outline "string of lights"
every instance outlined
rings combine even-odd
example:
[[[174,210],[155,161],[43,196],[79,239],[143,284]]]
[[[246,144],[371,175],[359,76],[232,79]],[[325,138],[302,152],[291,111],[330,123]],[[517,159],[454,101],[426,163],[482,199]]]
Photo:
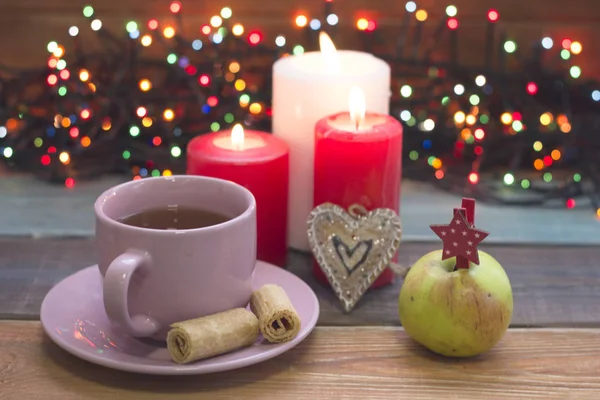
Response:
[[[327,0],[321,16],[294,15],[292,29],[305,30],[304,39],[293,44],[292,35],[280,34],[268,39],[260,30],[247,30],[243,24],[236,22],[231,8],[225,7],[199,28],[199,36],[184,35],[180,24],[183,5],[175,0],[168,7],[176,23],[166,23],[153,18],[143,24],[128,20],[124,32],[110,33],[91,4],[82,9],[85,24],[67,28],[73,45],[49,41],[47,65],[37,70],[16,71],[0,66],[0,158],[11,168],[30,172],[72,188],[77,181],[115,172],[130,173],[133,179],[185,172],[184,149],[190,139],[201,133],[220,130],[241,121],[248,127],[270,131],[271,66],[275,59],[316,47],[317,31],[332,29],[341,23],[331,0]],[[539,205],[559,200],[572,209],[579,198],[588,198],[600,218],[600,200],[598,146],[600,83],[581,78],[582,72],[576,61],[584,46],[574,39],[544,37],[529,48],[521,46],[503,30],[499,11],[488,10],[485,34],[485,50],[479,67],[459,64],[460,17],[457,6],[449,5],[432,33],[424,28],[432,22],[428,11],[408,0],[393,43],[384,50],[373,44],[380,41],[378,22],[361,16],[352,24],[362,37],[362,47],[391,64],[393,77],[392,114],[404,124],[405,177],[431,182],[437,187],[501,204]],[[80,40],[80,29],[91,29],[101,44],[101,50],[91,54]],[[149,57],[148,48],[160,45],[164,58]]]
[[[581,67],[567,64],[582,52],[582,43],[564,37],[557,46],[551,37],[542,38],[529,54],[520,53],[516,42],[506,38],[506,33],[501,32],[498,53],[494,58],[495,39],[500,13],[496,10],[489,10],[486,37],[486,52],[482,68],[457,65],[451,56],[446,63],[427,63],[427,59],[414,61],[402,50],[397,57],[388,59],[396,72],[408,65],[429,77],[430,84],[422,91],[402,81],[402,73],[396,77],[399,87],[398,95],[392,99],[392,110],[405,124],[405,146],[408,160],[405,164],[405,176],[434,183],[437,187],[496,203],[524,205],[539,205],[561,201],[568,208],[574,208],[578,197],[586,197],[600,217],[597,180],[599,143],[596,134],[600,125],[597,115],[600,97],[597,82],[581,81]],[[459,27],[457,7],[450,5],[446,10],[446,27],[450,36],[450,54],[456,53],[456,41],[452,39]],[[405,9],[423,23],[428,15],[420,12],[410,1]],[[546,68],[543,59],[565,61],[556,69]],[[520,66],[510,71],[506,68],[507,58],[513,56]],[[440,36],[442,32],[438,29],[434,35]]]

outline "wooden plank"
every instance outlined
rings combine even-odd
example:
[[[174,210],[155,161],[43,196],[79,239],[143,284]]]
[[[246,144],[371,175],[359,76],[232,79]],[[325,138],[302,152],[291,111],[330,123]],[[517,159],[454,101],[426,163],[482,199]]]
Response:
[[[600,303],[600,247],[549,247],[487,246],[482,248],[498,259],[505,268],[512,282],[515,302],[515,310],[512,322],[512,327],[562,327],[579,326],[600,327],[600,315],[597,308]],[[20,239],[0,238],[0,318],[35,319],[39,318],[39,308],[46,293],[54,284],[72,273],[95,263],[95,250],[93,239]],[[368,293],[351,314],[344,314],[333,292],[317,282],[311,274],[312,262],[308,254],[290,253],[288,269],[306,281],[317,293],[321,306],[320,325],[350,326],[355,325],[398,325],[397,298],[402,283],[399,278],[394,285]],[[437,248],[438,244],[405,243],[400,246],[400,263],[409,266],[422,255]]]
[[[595,0],[573,0],[566,6],[563,0],[533,0],[526,2],[519,0],[478,0],[457,0],[442,2],[434,0],[423,0],[418,3],[419,7],[427,10],[430,18],[445,15],[445,6],[451,4],[456,5],[459,11],[458,17],[469,20],[485,18],[486,12],[491,8],[498,9],[502,21],[517,22],[561,21],[565,23],[577,21],[600,21],[600,11]],[[41,0],[23,0],[18,2],[3,0],[0,4],[3,12],[1,18],[9,20],[11,13],[26,18],[44,17],[51,18],[81,15],[82,4],[92,4],[99,17],[121,15],[124,19],[132,16],[147,17],[170,15],[169,10],[170,1],[160,0],[141,1],[137,0],[119,0],[91,1],[75,4],[69,0],[56,0],[52,2]],[[277,0],[264,0],[260,4],[239,0],[233,0],[212,2],[182,1],[182,15],[208,17],[218,13],[223,6],[230,6],[234,12],[234,18],[258,18],[271,19],[275,16],[281,19],[286,15],[293,16],[300,13],[316,17],[322,17],[324,0],[281,1]],[[405,13],[405,1],[384,0],[376,2],[367,3],[363,0],[333,0],[333,11],[341,16],[356,17],[364,13],[373,16],[399,17]]]
[[[486,13],[489,8],[498,8],[501,18],[497,30],[506,30],[510,38],[518,41],[520,51],[529,52],[531,43],[540,39],[544,35],[551,35],[557,42],[565,36],[583,41],[584,51],[575,61],[582,67],[585,76],[598,75],[596,66],[600,60],[600,42],[595,39],[599,31],[600,9],[593,0],[577,0],[569,2],[568,6],[561,0],[533,0],[526,2],[518,0],[496,1],[457,0],[451,2],[459,7],[460,62],[475,65],[480,64],[485,35]],[[4,56],[2,63],[17,67],[38,67],[44,65],[46,43],[52,39],[67,44],[67,49],[73,49],[72,39],[67,34],[68,27],[75,25],[79,26],[86,49],[94,48],[94,37],[81,13],[81,5],[67,0],[48,1],[36,0],[9,2],[5,0],[1,6],[0,22],[0,51]],[[276,35],[283,33],[288,37],[288,43],[307,42],[307,36],[293,26],[294,17],[301,12],[311,17],[323,19],[323,0],[287,1],[269,0],[259,3],[237,0],[223,2],[199,2],[183,1],[182,19],[186,32],[196,35],[201,24],[208,22],[211,15],[217,14],[224,5],[230,6],[234,12],[233,20],[242,22],[250,29],[260,29],[271,43]],[[340,17],[340,24],[333,29],[337,44],[342,48],[356,48],[361,46],[354,24],[359,17],[365,16],[377,20],[382,39],[389,39],[391,44],[398,33],[398,27],[405,13],[403,1],[383,1],[366,3],[361,0],[344,0],[343,4],[334,1],[334,10]],[[134,18],[141,24],[153,17],[174,22],[168,11],[169,1],[107,0],[100,2],[92,2],[105,27],[118,34],[124,34],[125,22]],[[429,0],[418,3],[430,13],[424,38],[433,31],[444,14],[445,4]],[[312,35],[309,45],[316,45],[316,35]]]
[[[262,398],[297,399],[432,399],[452,398],[469,399],[515,398],[524,399],[597,399],[600,392],[600,330],[513,330],[489,353],[472,359],[462,360],[447,359],[434,355],[417,345],[399,328],[368,327],[318,328],[298,347],[270,361],[238,371],[191,377],[151,377],[114,371],[85,362],[68,354],[49,341],[35,322],[0,322],[0,398],[7,400],[27,399],[32,400],[78,400],[83,398],[112,399],[118,396],[124,399],[256,399]]]

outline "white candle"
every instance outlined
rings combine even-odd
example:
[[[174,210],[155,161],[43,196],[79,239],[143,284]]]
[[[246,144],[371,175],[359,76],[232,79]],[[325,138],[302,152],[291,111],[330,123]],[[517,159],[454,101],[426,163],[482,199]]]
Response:
[[[291,247],[298,250],[309,250],[306,228],[307,219],[313,204],[314,144],[314,130],[316,122],[327,115],[334,114],[348,109],[348,97],[352,87],[357,86],[364,92],[369,111],[374,113],[389,114],[391,70],[388,64],[368,53],[353,51],[337,51],[328,36],[322,32],[320,37],[321,51],[285,57],[277,61],[273,67],[273,133],[287,142],[290,148],[290,170],[288,216],[288,242]]]

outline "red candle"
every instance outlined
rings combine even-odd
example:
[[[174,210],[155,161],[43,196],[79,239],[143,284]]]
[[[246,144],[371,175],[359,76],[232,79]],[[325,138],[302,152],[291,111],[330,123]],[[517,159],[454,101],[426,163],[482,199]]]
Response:
[[[363,93],[357,88],[352,88],[350,103],[350,113],[344,112],[321,119],[315,126],[314,207],[326,202],[334,203],[346,209],[355,204],[360,205],[367,210],[379,208],[389,208],[399,213],[402,146],[402,126],[396,119],[384,114],[367,113]],[[376,288],[393,282],[395,273],[387,267],[371,287]],[[315,262],[313,272],[320,281],[327,282],[326,276]]]
[[[190,141],[187,148],[187,174],[208,176],[232,181],[249,189],[255,197],[257,206],[257,258],[278,266],[285,266],[287,256],[287,217],[289,148],[286,143],[270,134],[257,131],[245,131],[239,123],[230,131],[223,131],[199,136]]]

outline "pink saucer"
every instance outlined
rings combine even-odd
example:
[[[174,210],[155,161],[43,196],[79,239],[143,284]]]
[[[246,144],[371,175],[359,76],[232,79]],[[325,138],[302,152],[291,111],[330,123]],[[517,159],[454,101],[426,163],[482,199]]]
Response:
[[[101,279],[97,266],[88,267],[66,278],[51,289],[44,299],[41,308],[41,323],[48,336],[59,346],[70,353],[90,362],[114,369],[140,373],[162,375],[183,375],[202,374],[236,369],[258,363],[277,356],[292,348],[305,339],[317,323],[319,312],[319,302],[311,288],[299,278],[284,269],[259,261],[255,271],[253,285],[256,289],[266,283],[275,283],[284,288],[299,313],[302,323],[301,331],[295,339],[287,343],[279,344],[270,344],[261,338],[252,346],[227,354],[185,365],[178,365],[172,362],[167,349],[160,343],[131,337],[114,328],[108,321],[103,305]]]

